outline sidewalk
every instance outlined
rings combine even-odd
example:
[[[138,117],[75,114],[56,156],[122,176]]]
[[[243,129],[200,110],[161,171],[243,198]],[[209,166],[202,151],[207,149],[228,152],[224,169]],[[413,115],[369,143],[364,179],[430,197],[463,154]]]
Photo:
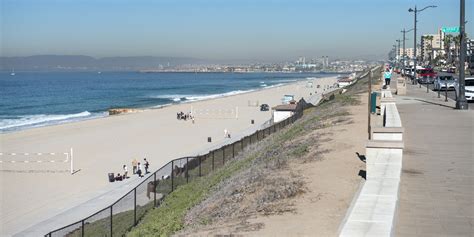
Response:
[[[474,117],[474,110],[460,111],[454,109],[454,100],[444,101],[444,97],[438,98],[435,92],[426,93],[426,89],[407,83],[407,96],[396,96],[398,109],[405,129],[404,140],[403,166],[400,187],[400,199],[395,234],[397,236],[474,236]],[[474,106],[471,102],[470,106]]]

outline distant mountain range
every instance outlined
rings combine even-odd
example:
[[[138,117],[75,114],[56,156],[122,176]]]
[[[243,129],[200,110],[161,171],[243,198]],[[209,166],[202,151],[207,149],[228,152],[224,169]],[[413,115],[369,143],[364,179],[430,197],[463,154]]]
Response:
[[[79,71],[108,70],[131,70],[154,69],[162,67],[171,67],[186,64],[204,64],[209,63],[209,61],[195,58],[177,57],[158,57],[148,56],[126,57],[112,57],[96,58],[88,56],[78,55],[34,55],[36,56],[20,57],[0,57],[0,70],[5,71],[15,70],[20,71],[24,70],[28,71],[32,70],[37,71],[41,71],[45,70],[52,71],[77,70]]]

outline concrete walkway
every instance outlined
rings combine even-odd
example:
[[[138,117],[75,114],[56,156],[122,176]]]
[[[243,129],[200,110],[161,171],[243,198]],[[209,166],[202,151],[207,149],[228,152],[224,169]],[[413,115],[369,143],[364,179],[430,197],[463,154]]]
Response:
[[[405,130],[403,139],[405,143],[400,190],[400,199],[395,234],[397,236],[474,236],[474,110],[462,111],[453,109],[455,101],[444,102],[444,98],[438,99],[435,92],[426,93],[426,88],[421,88],[407,83],[407,96],[397,96],[397,105]],[[471,102],[470,106],[474,106]]]

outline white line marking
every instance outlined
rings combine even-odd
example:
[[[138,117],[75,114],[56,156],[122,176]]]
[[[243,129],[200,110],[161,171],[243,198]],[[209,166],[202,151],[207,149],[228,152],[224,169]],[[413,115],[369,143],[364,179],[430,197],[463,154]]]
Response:
[[[24,153],[24,155],[29,155],[29,153]]]
[[[41,153],[36,153],[36,155],[40,155],[39,156],[43,154]]]
[[[10,153],[10,155],[15,156],[17,154],[15,153]]]

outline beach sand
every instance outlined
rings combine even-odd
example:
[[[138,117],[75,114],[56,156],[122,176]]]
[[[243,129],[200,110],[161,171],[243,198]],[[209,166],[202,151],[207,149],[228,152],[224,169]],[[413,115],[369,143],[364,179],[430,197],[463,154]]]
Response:
[[[272,107],[281,103],[282,95],[293,94],[296,100],[303,97],[307,98],[318,89],[318,95],[323,91],[324,85],[333,85],[336,81],[336,77],[313,79],[313,88],[308,88],[306,80],[287,85],[252,92],[209,100],[181,104],[135,113],[52,126],[37,128],[0,135],[1,153],[58,153],[50,158],[65,159],[59,153],[69,152],[70,148],[74,148],[74,169],[79,171],[72,176],[69,172],[69,163],[58,162],[52,163],[1,163],[0,208],[1,235],[9,236],[47,219],[51,218],[68,209],[120,186],[137,180],[136,176],[123,182],[108,183],[107,173],[122,173],[122,165],[127,164],[131,176],[131,162],[134,157],[141,162],[145,157],[149,160],[151,173],[173,159],[198,153],[225,141],[223,129],[226,129],[234,136],[257,129],[266,121],[271,118],[271,111],[260,112],[259,107],[249,106],[249,101],[269,104]],[[238,119],[234,114],[215,113],[208,115],[196,114],[195,122],[176,120],[176,113],[210,109],[215,110],[234,110],[238,107]],[[50,159],[46,154],[39,158],[32,155],[23,157],[18,156],[3,156],[1,160]],[[207,137],[212,137],[212,143],[207,143]],[[251,124],[251,119],[255,120],[255,124]],[[98,211],[104,206],[97,206]],[[315,88],[319,83],[320,89]]]

